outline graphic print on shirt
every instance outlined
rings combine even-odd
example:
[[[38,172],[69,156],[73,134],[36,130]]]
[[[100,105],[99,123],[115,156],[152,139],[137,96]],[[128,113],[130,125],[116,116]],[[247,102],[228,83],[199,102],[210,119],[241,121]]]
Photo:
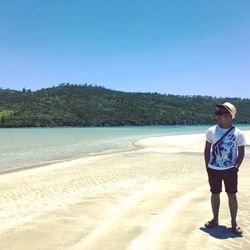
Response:
[[[219,167],[224,168],[222,167],[227,167],[234,166],[236,160],[237,154],[236,139],[234,133],[233,134],[229,133],[229,135],[225,136],[215,147],[213,146],[212,148],[210,164],[213,166]]]

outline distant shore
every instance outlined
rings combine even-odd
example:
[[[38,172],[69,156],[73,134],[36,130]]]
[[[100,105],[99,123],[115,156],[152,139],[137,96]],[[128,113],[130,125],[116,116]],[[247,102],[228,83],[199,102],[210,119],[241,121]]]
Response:
[[[94,86],[86,84],[61,84],[57,86],[34,91],[22,89],[22,91],[6,89],[0,89],[0,127],[45,127],[68,126],[131,126],[154,125],[189,125],[208,124],[212,122],[214,111],[216,104],[225,102],[226,100],[233,103],[241,112],[237,116],[237,123],[250,123],[250,119],[248,111],[249,99],[235,98],[220,98],[209,96],[199,96],[177,95],[154,93],[126,92],[107,89],[101,86]]]

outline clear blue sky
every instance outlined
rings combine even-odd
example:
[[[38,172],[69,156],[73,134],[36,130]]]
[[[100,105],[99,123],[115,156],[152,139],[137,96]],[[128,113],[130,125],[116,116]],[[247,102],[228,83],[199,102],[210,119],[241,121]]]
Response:
[[[250,98],[250,0],[72,0],[14,0],[10,1],[0,0],[0,87],[4,88],[19,89],[25,88],[34,90],[64,83],[86,83],[100,85],[116,90],[128,91],[153,92],[187,95],[208,95],[220,97],[237,97]]]

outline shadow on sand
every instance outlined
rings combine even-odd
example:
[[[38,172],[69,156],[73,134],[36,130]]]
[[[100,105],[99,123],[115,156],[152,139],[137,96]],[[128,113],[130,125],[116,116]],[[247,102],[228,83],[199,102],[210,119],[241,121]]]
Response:
[[[244,237],[241,235],[237,235],[232,232],[230,227],[222,226],[224,225],[220,225],[213,228],[209,228],[201,227],[199,229],[204,232],[207,233],[213,237],[219,239],[237,238]]]

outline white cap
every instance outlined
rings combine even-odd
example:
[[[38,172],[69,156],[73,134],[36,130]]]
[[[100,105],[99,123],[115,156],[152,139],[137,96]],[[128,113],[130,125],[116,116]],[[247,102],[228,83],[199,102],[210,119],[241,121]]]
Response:
[[[234,119],[237,111],[235,106],[229,102],[224,102],[226,103],[216,105],[216,107],[223,107],[227,109],[231,115],[232,117],[232,119]]]

